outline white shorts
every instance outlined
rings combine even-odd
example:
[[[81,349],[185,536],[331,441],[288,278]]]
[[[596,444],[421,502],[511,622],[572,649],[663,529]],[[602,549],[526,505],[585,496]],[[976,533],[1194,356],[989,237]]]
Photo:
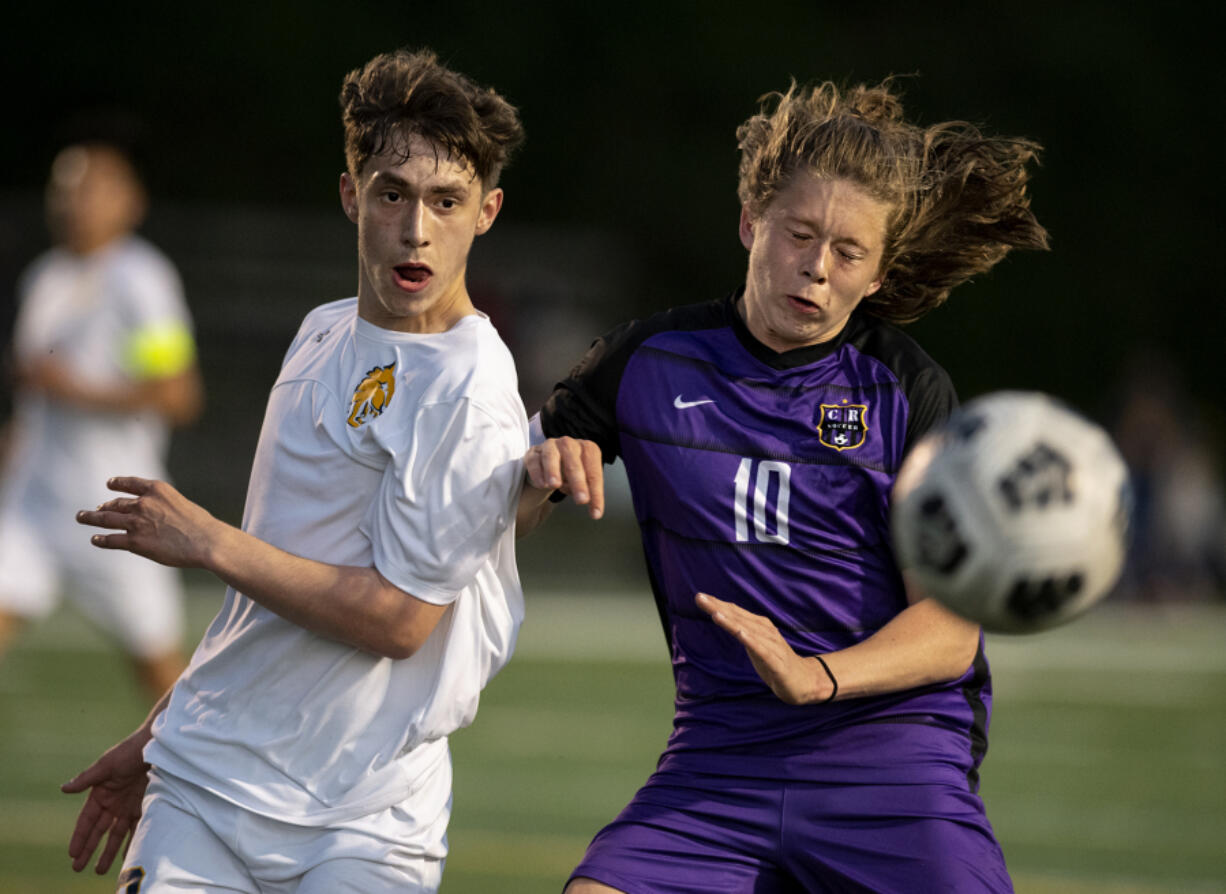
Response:
[[[48,616],[57,606],[61,595],[66,597],[88,618],[129,653],[139,658],[153,658],[181,648],[184,626],[183,588],[179,572],[128,552],[99,549],[88,542],[92,531],[78,524],[70,514],[25,514],[13,505],[0,512],[0,610],[32,621]]]
[[[444,760],[409,802],[346,823],[324,827],[299,826],[254,814],[187,782],[152,771],[142,814],[124,862],[117,890],[123,894],[166,894],[172,892],[267,894],[435,894],[440,884],[446,852],[446,827],[450,812],[451,764]],[[414,815],[419,805],[431,805],[424,816]]]

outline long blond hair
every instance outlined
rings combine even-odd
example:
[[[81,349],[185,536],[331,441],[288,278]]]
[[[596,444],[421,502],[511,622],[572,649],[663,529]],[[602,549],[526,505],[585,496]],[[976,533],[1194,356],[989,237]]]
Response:
[[[760,216],[796,171],[804,170],[821,177],[846,178],[889,207],[882,264],[883,286],[862,301],[866,310],[898,324],[914,321],[945,301],[953,287],[991,268],[1013,248],[1047,249],[1048,235],[1031,211],[1027,187],[1030,163],[1037,161],[1041,146],[1029,139],[986,136],[966,121],[949,121],[922,128],[904,121],[901,100],[889,80],[875,86],[859,85],[844,89],[828,81],[805,89],[793,83],[786,92],[762,96],[760,110],[736,130],[741,153],[738,195],[753,216]]]

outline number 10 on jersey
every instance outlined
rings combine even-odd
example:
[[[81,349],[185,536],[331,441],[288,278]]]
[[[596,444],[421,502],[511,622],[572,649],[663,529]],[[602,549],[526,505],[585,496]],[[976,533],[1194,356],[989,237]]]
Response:
[[[758,542],[784,544],[789,543],[788,512],[790,493],[790,465],[776,461],[759,461],[755,474],[753,458],[742,458],[734,479],[735,492],[734,501],[735,534],[737,542],[747,542],[752,539]],[[768,528],[768,495],[775,489],[773,534]],[[749,518],[752,514],[754,538],[750,537]]]

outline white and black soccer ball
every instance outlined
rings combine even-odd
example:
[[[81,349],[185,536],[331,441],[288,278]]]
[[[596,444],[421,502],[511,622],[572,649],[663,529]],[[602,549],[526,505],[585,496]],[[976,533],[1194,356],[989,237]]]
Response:
[[[900,565],[923,591],[992,632],[1027,633],[1055,626],[1076,617],[1101,599],[1117,581],[1125,558],[1131,504],[1127,467],[1106,431],[1054,399],[1041,393],[1002,391],[967,402],[947,423],[924,437],[906,459],[895,482],[891,514],[893,540]]]

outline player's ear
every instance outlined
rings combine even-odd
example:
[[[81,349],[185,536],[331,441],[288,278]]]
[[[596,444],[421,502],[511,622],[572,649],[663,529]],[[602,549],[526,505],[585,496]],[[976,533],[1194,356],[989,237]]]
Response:
[[[356,223],[358,219],[357,198],[357,189],[355,181],[348,172],[343,172],[340,177],[339,190],[342,206],[348,218]]]
[[[748,250],[752,249],[754,238],[754,228],[756,224],[756,218],[751,212],[747,205],[743,205],[741,210],[739,226],[739,231],[740,239],[744,247]]]
[[[504,196],[502,188],[495,187],[487,192],[482,198],[482,203],[475,229],[476,235],[482,235],[490,229],[502,206]]]

